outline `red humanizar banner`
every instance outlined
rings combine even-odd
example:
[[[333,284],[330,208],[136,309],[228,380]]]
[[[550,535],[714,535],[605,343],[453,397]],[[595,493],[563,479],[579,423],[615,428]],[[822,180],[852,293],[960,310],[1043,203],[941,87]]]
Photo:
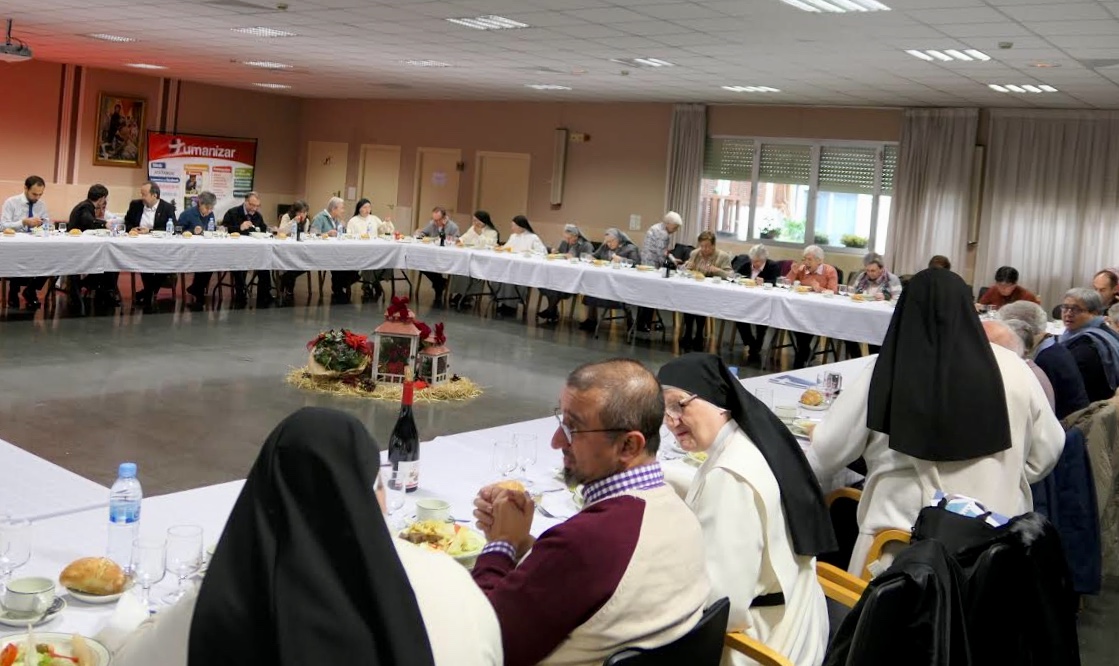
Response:
[[[179,212],[194,205],[198,194],[203,191],[211,191],[216,197],[215,215],[220,219],[226,210],[240,204],[244,196],[253,189],[257,139],[216,137],[212,136],[149,132],[147,144],[148,162],[148,176],[151,181],[159,184],[162,198],[172,203]]]

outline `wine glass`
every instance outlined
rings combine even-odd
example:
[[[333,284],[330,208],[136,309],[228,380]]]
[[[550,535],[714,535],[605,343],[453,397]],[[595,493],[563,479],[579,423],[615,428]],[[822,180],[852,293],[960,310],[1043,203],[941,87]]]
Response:
[[[498,441],[494,443],[493,464],[494,470],[500,473],[503,477],[507,477],[517,469],[518,465],[518,454],[517,443],[511,441]]]
[[[533,485],[531,480],[527,476],[529,467],[535,465],[538,457],[537,448],[537,436],[533,434],[518,433],[513,435],[513,442],[517,451],[517,461],[521,474],[523,483],[527,488]]]
[[[6,585],[13,571],[27,563],[31,555],[31,523],[27,520],[14,518],[6,514],[0,514],[0,589],[6,589]]]
[[[132,577],[135,583],[139,585],[141,602],[148,611],[152,612],[150,597],[150,588],[164,578],[166,563],[166,542],[153,540],[136,539],[133,543],[131,558]]]
[[[178,576],[178,584],[176,590],[163,597],[163,602],[169,605],[173,605],[186,594],[185,581],[200,569],[202,561],[203,541],[203,528],[196,525],[179,525],[168,528],[166,547],[166,571]]]

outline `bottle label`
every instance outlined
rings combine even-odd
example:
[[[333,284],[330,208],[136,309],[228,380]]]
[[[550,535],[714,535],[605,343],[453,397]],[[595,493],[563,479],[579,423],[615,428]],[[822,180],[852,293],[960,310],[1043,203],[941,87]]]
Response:
[[[140,503],[125,503],[110,505],[110,522],[115,523],[132,523],[140,521]]]
[[[418,488],[419,466],[419,460],[415,461],[399,461],[397,464],[397,479],[404,479],[404,489],[408,492],[414,491]]]

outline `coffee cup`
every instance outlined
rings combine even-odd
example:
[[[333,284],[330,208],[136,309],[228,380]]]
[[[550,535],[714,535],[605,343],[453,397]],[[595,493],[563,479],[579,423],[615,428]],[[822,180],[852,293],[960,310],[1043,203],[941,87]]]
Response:
[[[444,500],[432,499],[423,499],[416,502],[416,516],[418,521],[427,521],[446,522],[450,517],[450,504]]]
[[[55,596],[55,585],[51,579],[43,577],[26,577],[13,580],[7,584],[3,598],[3,607],[10,611],[22,613],[35,613],[44,611],[53,603]]]

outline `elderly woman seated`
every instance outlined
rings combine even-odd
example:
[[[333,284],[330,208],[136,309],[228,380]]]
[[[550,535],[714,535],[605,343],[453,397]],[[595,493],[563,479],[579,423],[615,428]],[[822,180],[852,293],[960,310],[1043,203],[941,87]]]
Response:
[[[765,245],[757,244],[750,248],[748,254],[750,261],[741,265],[737,272],[743,276],[758,281],[773,284],[781,277],[779,264],[775,261],[768,258],[768,251]],[[736,326],[747,352],[746,363],[755,362],[761,364],[761,352],[767,330],[766,326],[749,324],[745,322],[738,322]]]
[[[979,298],[977,302],[977,307],[984,306],[998,308],[1008,304],[1023,300],[1040,303],[1040,299],[1034,294],[1018,285],[1019,273],[1016,269],[1010,266],[1002,266],[995,272],[995,284],[989,287]]]
[[[593,244],[585,238],[578,226],[573,224],[568,224],[564,226],[563,239],[556,248],[555,252],[576,259],[585,255],[592,255],[594,251]],[[540,294],[547,301],[547,306],[537,313],[537,318],[543,319],[545,323],[554,324],[559,321],[558,305],[560,301],[571,298],[572,294],[549,289],[541,289]]]
[[[1111,398],[1119,387],[1119,334],[1106,325],[1099,296],[1096,291],[1084,288],[1075,288],[1066,292],[1061,308],[1062,320],[1067,330],[1059,336],[1059,340],[1072,354],[1082,375],[1089,400],[1093,402]]]
[[[603,243],[593,255],[595,260],[615,262],[626,261],[636,264],[640,263],[640,250],[627,235],[616,228],[611,228],[606,230]],[[580,330],[593,331],[597,326],[597,313],[599,307],[608,308],[620,308],[624,306],[619,302],[585,295],[583,302],[587,309],[587,317],[579,326]]]
[[[716,235],[710,231],[702,231],[698,237],[698,247],[692,251],[682,270],[700,274],[705,277],[725,277],[734,273],[731,264],[731,256],[725,251],[716,248]],[[679,344],[681,351],[686,352],[692,350],[701,351],[704,347],[706,317],[683,312],[683,321]]]
[[[815,555],[837,547],[820,487],[791,433],[761,401],[749,394],[718,356],[692,353],[666,363],[657,374],[664,390],[665,424],[685,450],[706,453],[706,459],[688,485],[684,500],[698,517],[703,532],[707,572],[712,585],[711,601],[728,596],[732,606],[727,631],[743,631],[790,659],[796,666],[819,666],[827,645],[828,614],[823,592],[816,578]],[[726,652],[722,663],[737,666],[754,663],[741,654]]]
[[[1061,419],[1088,406],[1089,402],[1082,375],[1072,354],[1048,332],[1048,318],[1044,309],[1038,304],[1028,301],[1019,301],[999,309],[997,317],[1009,324],[1022,324],[1029,330],[1030,340],[1025,343],[1027,358],[1032,359],[1048,378],[1054,390],[1056,416]]]
[[[799,282],[800,286],[807,287],[815,292],[836,291],[838,284],[838,274],[836,268],[824,263],[824,252],[818,245],[812,245],[805,248],[803,254],[803,262],[792,266],[786,278],[791,282]],[[802,368],[806,366],[813,353],[813,335],[809,333],[795,332],[794,337],[796,348],[794,358],[794,368]]]
[[[852,294],[859,294],[879,300],[891,300],[900,295],[902,284],[900,278],[885,269],[883,256],[875,252],[870,252],[865,255],[863,259],[864,270],[853,276],[849,285]],[[855,341],[846,341],[847,354],[851,358],[862,357],[862,351],[860,343]],[[871,354],[877,353],[879,349],[877,345],[867,345]]]

